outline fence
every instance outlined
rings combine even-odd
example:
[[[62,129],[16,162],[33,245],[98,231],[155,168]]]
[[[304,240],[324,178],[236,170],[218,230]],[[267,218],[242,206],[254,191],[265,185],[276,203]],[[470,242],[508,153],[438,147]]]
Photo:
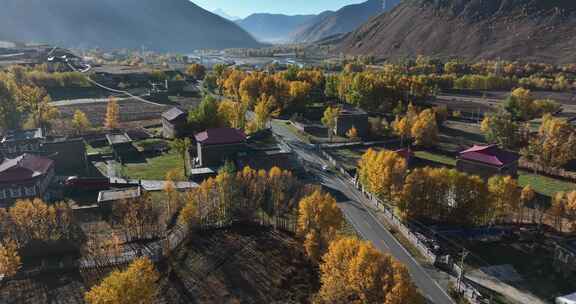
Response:
[[[438,256],[427,246],[425,242],[414,233],[403,222],[399,217],[395,215],[391,206],[373,195],[369,192],[361,185],[359,185],[357,178],[350,175],[331,155],[320,148],[319,153],[347,178],[349,182],[353,184],[358,189],[380,210],[388,222],[410,242],[427,261],[433,265],[443,264],[450,271],[458,277],[463,273],[458,265],[453,262],[449,256]],[[480,304],[491,303],[474,286],[473,287],[463,275],[457,291],[471,303],[476,304]]]

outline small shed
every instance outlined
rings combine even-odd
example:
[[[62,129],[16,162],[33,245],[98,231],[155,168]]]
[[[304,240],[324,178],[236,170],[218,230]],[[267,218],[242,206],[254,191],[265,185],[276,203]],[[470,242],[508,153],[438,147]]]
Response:
[[[97,202],[102,211],[111,212],[114,204],[120,201],[130,199],[135,199],[140,198],[143,194],[142,187],[136,187],[134,188],[118,189],[99,191]]]
[[[163,137],[168,139],[172,139],[181,137],[186,136],[187,119],[188,113],[179,108],[175,107],[163,113],[161,117],[163,130],[162,128]]]
[[[120,163],[124,163],[125,161],[137,156],[138,150],[133,146],[132,141],[128,134],[124,133],[119,133],[117,134],[107,134],[106,137],[108,144],[112,147],[115,159]]]
[[[246,135],[242,130],[231,128],[216,128],[214,129],[209,129],[203,132],[196,134],[195,139],[197,143],[196,151],[197,161],[190,167],[217,167],[221,165],[227,160],[235,160],[240,152],[246,151]]]

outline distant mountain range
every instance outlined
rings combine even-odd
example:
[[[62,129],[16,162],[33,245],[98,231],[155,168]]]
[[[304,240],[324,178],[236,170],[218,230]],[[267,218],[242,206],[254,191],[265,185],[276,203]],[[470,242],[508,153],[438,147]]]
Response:
[[[318,16],[314,15],[293,15],[293,16],[278,14],[259,13],[257,14],[253,14],[241,20],[236,21],[237,24],[250,33],[257,39],[261,41],[276,43],[288,42],[290,34],[300,26],[312,20]]]
[[[290,34],[290,41],[301,43],[308,43],[317,41],[328,37],[353,31],[373,17],[377,16],[386,11],[390,10],[398,4],[401,0],[369,0],[359,4],[348,5],[336,11],[327,11],[322,13],[312,20],[304,24]]]
[[[296,15],[292,16],[279,14],[271,14],[263,13],[251,15],[244,19],[235,22],[250,33],[257,39],[261,41],[277,43],[289,42],[298,43],[305,43],[314,42],[328,37],[353,31],[371,18],[380,14],[392,8],[400,2],[400,0],[369,0],[363,3],[346,6],[336,11],[325,11],[317,15]]]
[[[234,23],[201,8],[188,0],[16,0],[0,0],[0,40],[31,42],[45,42],[70,47],[133,48],[145,47],[153,50],[186,52],[201,48],[213,48],[258,47],[262,45]]]
[[[382,58],[400,58],[422,54],[439,57],[456,57],[475,60],[484,59],[502,59],[559,63],[572,63],[576,62],[576,2],[572,0],[414,0],[408,1],[404,0],[400,5],[390,12],[374,18],[336,43],[339,52],[355,55],[372,55]]]

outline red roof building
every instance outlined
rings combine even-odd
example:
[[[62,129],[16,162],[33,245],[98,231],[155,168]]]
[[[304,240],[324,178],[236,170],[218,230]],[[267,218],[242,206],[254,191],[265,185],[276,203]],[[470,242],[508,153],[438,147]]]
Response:
[[[54,161],[48,158],[43,157],[30,154],[24,154],[16,158],[3,160],[0,164],[0,207],[16,200],[21,199],[38,197],[47,199],[46,194],[47,189],[51,182],[54,176]]]
[[[196,141],[204,145],[212,145],[233,144],[242,143],[246,141],[246,136],[242,130],[231,128],[217,128],[213,129],[209,129],[203,132],[196,134],[195,137]]]
[[[475,145],[471,148],[460,152],[457,162],[457,167],[459,171],[488,178],[494,175],[509,175],[517,178],[517,174],[519,155],[516,153],[501,149],[496,145]]]

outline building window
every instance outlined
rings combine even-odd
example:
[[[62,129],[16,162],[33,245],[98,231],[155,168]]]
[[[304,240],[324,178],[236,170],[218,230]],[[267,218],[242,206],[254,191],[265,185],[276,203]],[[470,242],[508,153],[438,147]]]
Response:
[[[10,193],[12,198],[18,198],[22,196],[22,193],[20,188],[12,188],[14,189],[10,189]]]
[[[7,198],[6,195],[6,190],[2,189],[0,191],[0,200],[3,200]]]
[[[34,196],[36,195],[36,191],[34,186],[30,187],[25,187],[25,192],[26,196]]]

